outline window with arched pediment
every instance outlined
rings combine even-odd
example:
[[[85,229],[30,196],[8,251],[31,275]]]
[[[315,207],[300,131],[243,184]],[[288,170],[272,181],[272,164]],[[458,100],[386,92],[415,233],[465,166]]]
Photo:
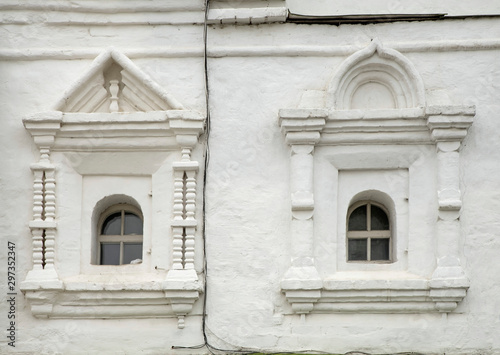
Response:
[[[280,126],[290,147],[291,250],[290,265],[281,282],[281,288],[296,314],[342,312],[421,312],[425,303],[425,311],[452,312],[466,295],[469,283],[461,264],[459,251],[461,195],[459,183],[459,149],[475,114],[475,108],[466,106],[429,106],[426,102],[424,82],[412,61],[396,50],[384,46],[376,38],[369,45],[346,58],[338,67],[326,90],[306,90],[296,108],[282,108],[279,114]],[[418,293],[409,301],[407,296],[410,289]]]

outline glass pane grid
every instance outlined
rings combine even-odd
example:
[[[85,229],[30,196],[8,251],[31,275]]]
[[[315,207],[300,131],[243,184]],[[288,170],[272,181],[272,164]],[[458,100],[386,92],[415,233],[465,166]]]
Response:
[[[366,203],[354,209],[349,216],[347,228],[348,247],[347,256],[347,261],[390,261],[390,240],[391,236],[388,216],[383,209],[370,203]]]
[[[99,237],[100,242],[99,253],[99,265],[118,265],[129,264],[135,260],[142,260],[142,249],[143,245],[142,241],[143,227],[142,219],[134,213],[126,211],[123,209],[118,212],[113,213],[104,220]]]

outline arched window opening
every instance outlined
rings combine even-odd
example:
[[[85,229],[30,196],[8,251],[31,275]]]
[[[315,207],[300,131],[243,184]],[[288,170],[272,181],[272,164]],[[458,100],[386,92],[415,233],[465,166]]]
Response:
[[[143,236],[143,220],[142,215],[139,209],[131,205],[121,204],[110,207],[101,214],[100,223],[98,227],[98,263],[101,265],[112,265],[137,264],[142,262]]]
[[[384,206],[371,201],[362,201],[351,206],[348,213],[347,226],[347,261],[361,261],[386,262],[391,261],[392,256],[391,247],[392,242],[391,233],[391,225],[388,212]]]

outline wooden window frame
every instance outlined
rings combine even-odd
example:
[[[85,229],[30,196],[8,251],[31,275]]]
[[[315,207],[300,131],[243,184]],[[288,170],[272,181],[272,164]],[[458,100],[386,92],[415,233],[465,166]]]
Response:
[[[96,265],[116,266],[128,265],[130,264],[123,264],[124,243],[143,243],[143,234],[139,235],[125,235],[124,233],[125,213],[128,212],[133,214],[140,218],[144,224],[143,216],[139,208],[128,204],[117,204],[108,208],[101,214],[98,225],[97,246],[97,256]],[[101,264],[101,244],[111,244],[120,243],[120,256],[118,265]],[[117,212],[121,212],[121,231],[120,235],[102,235],[102,228],[107,218]]]
[[[374,201],[368,200],[362,200],[364,201],[359,201],[351,205],[348,210],[346,221],[346,261],[349,263],[393,263],[393,258],[392,247],[393,243],[391,215],[385,206]],[[366,216],[367,220],[367,230],[363,231],[349,231],[349,222],[352,212],[358,208],[365,205],[367,206],[367,212]],[[349,260],[349,239],[367,239],[367,260]],[[389,239],[389,256],[388,260],[371,260],[371,239]],[[373,205],[381,209],[386,215],[389,222],[389,230],[371,230],[371,206]]]

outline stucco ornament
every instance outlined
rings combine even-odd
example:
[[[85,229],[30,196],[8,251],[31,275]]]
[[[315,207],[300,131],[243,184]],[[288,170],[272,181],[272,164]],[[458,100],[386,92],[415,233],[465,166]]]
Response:
[[[291,201],[291,263],[281,282],[281,288],[295,313],[362,312],[393,313],[452,312],[466,295],[469,283],[461,264],[459,213],[461,208],[459,172],[459,149],[475,114],[475,108],[467,106],[426,106],[424,84],[413,64],[401,53],[383,46],[375,39],[370,45],[347,58],[339,67],[326,91],[304,91],[299,108],[279,110],[281,128],[291,149],[290,175]],[[392,258],[388,263],[356,263],[346,259],[346,217],[349,206],[361,199],[374,198],[377,202],[377,196],[386,196],[393,206],[391,213],[393,227]],[[334,240],[334,251],[326,257],[318,257],[318,246],[330,238]],[[327,233],[322,232],[315,223],[315,216],[332,219],[334,228]],[[335,183],[330,196],[318,181]],[[314,168],[324,162],[330,164],[328,170]],[[426,229],[424,221],[435,220],[434,225]],[[423,253],[422,249],[433,250],[433,255]]]
[[[184,328],[184,317],[188,315],[203,288],[195,269],[195,236],[198,224],[196,217],[197,183],[198,161],[192,159],[192,152],[198,145],[198,137],[204,129],[204,117],[198,112],[186,109],[174,98],[144,73],[124,55],[111,48],[95,59],[90,68],[61,98],[52,111],[40,113],[27,117],[23,121],[40,151],[40,160],[31,166],[34,176],[33,219],[30,223],[33,239],[33,267],[20,287],[31,304],[32,313],[38,317],[73,318],[102,318],[179,317],[179,328]],[[95,253],[95,211],[101,200],[115,196],[128,196],[143,208],[145,230],[144,237],[144,258],[140,264],[113,266],[97,264]],[[64,196],[57,194],[56,179],[60,189],[68,195],[82,196],[81,201],[74,201],[71,206],[65,206]],[[80,245],[80,254],[73,258],[67,255],[71,252],[62,247],[69,242]],[[81,236],[69,229],[68,222],[76,215],[81,218],[70,222],[82,226]],[[170,260],[170,265],[156,271],[156,260]],[[163,235],[154,225],[171,225],[171,233],[166,230]],[[170,178],[165,174],[157,176],[162,169],[171,172]],[[63,207],[56,210],[58,199]],[[162,201],[171,201],[170,207]]]

